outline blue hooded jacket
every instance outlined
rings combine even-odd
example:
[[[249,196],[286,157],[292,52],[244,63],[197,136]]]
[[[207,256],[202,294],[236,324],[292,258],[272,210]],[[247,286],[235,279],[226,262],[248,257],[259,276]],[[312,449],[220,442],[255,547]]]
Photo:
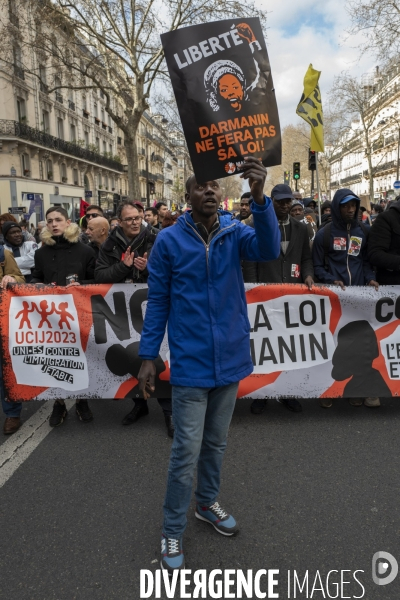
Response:
[[[219,213],[220,229],[208,245],[204,242],[197,229],[190,212],[182,215],[174,226],[169,227],[158,234],[148,262],[148,301],[140,345],[139,354],[141,358],[154,360],[158,355],[168,320],[168,339],[170,351],[171,383],[178,386],[199,387],[220,387],[239,381],[253,372],[253,366],[250,354],[249,322],[240,260],[265,261],[276,259],[280,253],[280,234],[277,220],[271,200],[265,196],[265,205],[252,204],[252,212],[254,219],[254,229],[232,219],[230,213]]]
[[[328,272],[325,268],[324,235],[324,230],[327,225],[318,231],[314,240],[312,251],[315,275],[321,283],[332,284],[336,281],[342,281],[346,286],[357,285],[367,285],[370,281],[375,279],[375,275],[368,261],[367,252],[367,239],[357,217],[360,204],[360,199],[349,189],[340,189],[335,193],[332,203],[331,210],[332,222],[330,226],[330,240],[328,256]],[[340,212],[340,201],[351,194],[357,203],[356,218],[349,224],[342,219]]]

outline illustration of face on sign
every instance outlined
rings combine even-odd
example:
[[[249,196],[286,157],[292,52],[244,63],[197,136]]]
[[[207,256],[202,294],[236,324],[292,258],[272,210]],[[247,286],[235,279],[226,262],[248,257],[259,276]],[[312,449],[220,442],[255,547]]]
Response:
[[[194,26],[167,33],[161,36],[167,62],[195,174],[198,181],[226,176],[237,173],[244,157],[251,155],[261,158],[265,167],[281,163],[281,142],[279,122],[269,60],[259,20],[253,17],[245,22],[235,19]]]

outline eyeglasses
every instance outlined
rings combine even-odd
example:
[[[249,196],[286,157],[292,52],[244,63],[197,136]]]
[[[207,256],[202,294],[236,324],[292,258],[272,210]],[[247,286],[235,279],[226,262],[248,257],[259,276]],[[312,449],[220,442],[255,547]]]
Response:
[[[95,218],[100,216],[102,216],[97,213],[90,213],[86,215],[86,219]]]
[[[139,217],[130,217],[123,219],[120,220],[128,224],[135,223],[139,223],[142,221],[142,217],[138,216]]]

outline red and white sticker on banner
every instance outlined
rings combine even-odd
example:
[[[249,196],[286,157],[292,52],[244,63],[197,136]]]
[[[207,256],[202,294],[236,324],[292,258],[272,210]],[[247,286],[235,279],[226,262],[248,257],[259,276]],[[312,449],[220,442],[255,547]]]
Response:
[[[258,398],[275,397],[294,397],[303,398],[330,397],[399,396],[400,389],[400,287],[381,287],[378,292],[369,287],[352,287],[343,291],[336,287],[315,286],[310,292],[304,285],[249,285],[245,285],[251,331],[249,351],[254,367],[253,374],[240,382],[238,396]],[[3,373],[7,396],[11,400],[71,398],[134,398],[139,396],[137,375],[141,363],[138,352],[147,300],[147,286],[130,284],[77,286],[69,289],[21,284],[1,292],[0,311]],[[170,393],[168,340],[165,334],[157,363],[156,396],[167,397]]]

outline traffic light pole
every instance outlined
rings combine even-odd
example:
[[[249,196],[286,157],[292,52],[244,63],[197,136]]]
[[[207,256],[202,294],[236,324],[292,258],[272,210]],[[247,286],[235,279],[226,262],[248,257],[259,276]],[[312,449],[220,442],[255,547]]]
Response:
[[[318,201],[318,210],[319,220],[319,224],[321,224],[321,196],[319,179],[318,164],[318,154],[319,153],[315,152],[316,162],[316,179],[317,183]]]
[[[311,198],[313,198],[314,188],[314,172],[312,169],[311,174],[311,195],[310,193]]]

